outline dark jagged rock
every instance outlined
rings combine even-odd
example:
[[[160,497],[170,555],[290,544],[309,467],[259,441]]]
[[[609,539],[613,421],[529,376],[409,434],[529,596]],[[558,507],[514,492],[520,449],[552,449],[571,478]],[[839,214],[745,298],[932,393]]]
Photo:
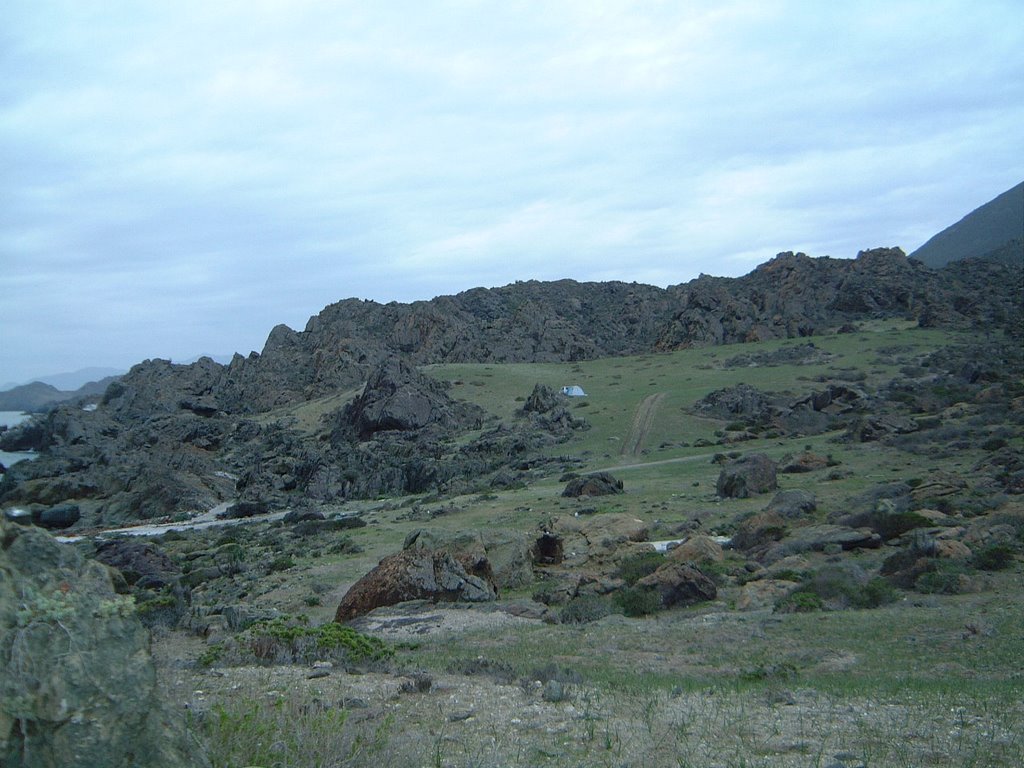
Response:
[[[525,402],[523,409],[523,413],[536,413],[541,414],[550,412],[562,404],[563,400],[562,396],[549,386],[538,383]]]
[[[412,431],[428,426],[438,426],[446,429],[477,428],[483,423],[483,412],[477,407],[452,400],[446,393],[442,384],[425,376],[400,358],[390,358],[369,379],[362,394],[348,407],[344,416],[351,424],[360,438],[366,440],[381,431]]]
[[[729,463],[720,472],[716,488],[719,496],[725,498],[746,498],[753,494],[760,494],[777,488],[777,468],[775,463],[764,454],[756,453],[745,455]]]
[[[772,404],[771,396],[747,384],[739,384],[735,386],[713,391],[696,403],[695,410],[700,413],[724,419],[744,418],[752,421],[767,420]]]
[[[77,504],[64,503],[45,509],[34,511],[32,516],[34,524],[40,527],[53,530],[59,530],[68,528],[74,525],[81,517],[80,509]]]
[[[98,562],[90,561],[37,528],[14,526],[0,519],[0,764],[7,766],[40,766],[134,768],[192,766],[202,762],[191,757],[183,728],[160,699],[147,633],[135,615],[132,601],[115,594],[108,570]]]
[[[683,562],[668,562],[652,573],[638,580],[635,585],[642,589],[649,589],[657,591],[660,597],[662,607],[684,606],[714,600],[717,596],[717,588],[714,582],[697,567]]]
[[[774,513],[787,520],[807,517],[817,509],[816,496],[810,491],[795,489],[777,492],[764,511]]]
[[[570,479],[562,493],[563,497],[574,498],[584,496],[597,496],[618,494],[623,492],[623,482],[613,477],[610,473],[600,472]]]
[[[490,581],[487,560],[462,563],[445,550],[430,550],[413,547],[387,557],[352,586],[341,600],[335,615],[335,621],[344,622],[365,614],[376,608],[412,600],[425,599],[444,602],[464,601],[469,602],[493,601],[496,597],[496,589]]]
[[[97,544],[94,556],[96,560],[116,569],[120,572],[129,586],[140,585],[141,588],[158,589],[175,584],[181,575],[181,570],[167,554],[153,543],[123,539],[115,539]]]

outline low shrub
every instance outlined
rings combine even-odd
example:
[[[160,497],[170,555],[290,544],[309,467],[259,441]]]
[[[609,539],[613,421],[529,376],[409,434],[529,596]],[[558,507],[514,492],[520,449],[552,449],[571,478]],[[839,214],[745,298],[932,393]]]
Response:
[[[310,663],[321,660],[330,660],[345,664],[352,663],[380,662],[393,657],[394,649],[382,640],[365,635],[349,627],[332,622],[314,626],[283,618],[255,622],[239,636],[238,649],[241,662],[245,663],[246,657],[250,656],[263,663]]]
[[[618,577],[623,579],[631,588],[636,582],[655,571],[666,562],[664,554],[656,551],[649,551],[636,554],[626,558],[621,562],[617,570]]]
[[[916,591],[928,594],[943,594],[948,595],[959,594],[965,591],[965,577],[968,571],[964,566],[950,561],[942,561],[936,563],[934,568],[918,576],[914,585]]]
[[[608,599],[593,595],[584,595],[573,599],[559,611],[559,622],[565,624],[584,624],[600,619],[614,612],[614,607]]]
[[[661,609],[661,597],[656,590],[629,586],[621,589],[615,593],[614,599],[627,617],[640,617],[652,614]]]
[[[993,544],[975,552],[971,559],[971,565],[980,570],[991,571],[1002,570],[1011,566],[1014,559],[1015,551],[1011,546],[1004,544]]]
[[[810,591],[794,591],[789,594],[779,599],[775,604],[774,611],[778,613],[798,613],[822,611],[825,607],[821,597]]]

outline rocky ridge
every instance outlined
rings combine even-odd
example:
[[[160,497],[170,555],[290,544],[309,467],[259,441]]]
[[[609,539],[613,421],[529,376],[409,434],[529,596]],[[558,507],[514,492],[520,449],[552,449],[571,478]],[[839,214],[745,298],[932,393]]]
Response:
[[[430,363],[566,361],[833,332],[864,319],[900,317],[928,326],[974,327],[1021,334],[1023,302],[1020,265],[966,259],[938,272],[906,258],[899,249],[875,249],[848,261],[783,253],[741,279],[702,277],[667,289],[626,283],[526,282],[405,305],[349,300],[326,307],[299,333],[280,325],[272,331],[262,353],[234,359],[225,367],[206,357],[188,366],[147,360],[108,387],[95,411],[65,403],[27,424],[0,434],[0,448],[40,450],[40,459],[15,465],[0,481],[0,504],[49,507],[69,502],[82,508],[80,526],[105,525],[205,509],[235,497],[285,506],[298,497],[319,503],[394,493],[447,492],[477,488],[490,477],[504,486],[521,482],[521,473],[544,471],[537,450],[587,427],[549,393],[535,392],[521,416],[510,422],[488,422],[481,413],[450,399],[443,386],[418,373],[416,366]],[[358,398],[328,414],[316,435],[259,415],[279,406],[352,389],[367,382]],[[835,393],[828,405],[788,408],[790,430],[819,431],[850,393]],[[775,402],[748,403],[739,408],[759,408],[759,419],[780,421]],[[887,424],[867,424],[854,439],[892,432]]]

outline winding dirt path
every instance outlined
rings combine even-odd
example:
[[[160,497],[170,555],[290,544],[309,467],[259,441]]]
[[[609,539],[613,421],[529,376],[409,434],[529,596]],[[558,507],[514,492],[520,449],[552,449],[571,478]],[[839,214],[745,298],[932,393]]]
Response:
[[[652,426],[655,414],[666,394],[662,391],[648,396],[639,404],[635,410],[629,434],[627,438],[623,443],[620,453],[624,455],[636,456],[640,454]]]

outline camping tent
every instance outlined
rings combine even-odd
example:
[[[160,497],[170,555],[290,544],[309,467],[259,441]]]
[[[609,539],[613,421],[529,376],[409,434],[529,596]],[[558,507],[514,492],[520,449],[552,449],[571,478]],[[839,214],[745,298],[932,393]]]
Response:
[[[587,395],[579,385],[571,385],[569,386],[563,386],[561,392],[565,395],[572,397],[584,397]]]

